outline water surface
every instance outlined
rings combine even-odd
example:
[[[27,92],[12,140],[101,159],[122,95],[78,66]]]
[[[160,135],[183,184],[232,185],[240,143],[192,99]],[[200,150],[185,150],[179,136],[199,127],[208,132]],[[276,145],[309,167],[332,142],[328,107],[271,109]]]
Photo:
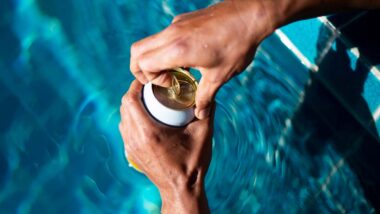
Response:
[[[0,128],[0,211],[6,213],[158,213],[160,205],[159,193],[145,176],[129,168],[123,156],[123,146],[118,130],[120,100],[133,78],[129,71],[129,49],[133,42],[159,31],[169,24],[174,15],[204,7],[213,1],[156,1],[100,0],[90,1],[22,0],[16,1],[4,0],[0,9],[0,99],[2,106]],[[316,114],[303,110],[306,83],[309,77],[307,70],[281,44],[274,35],[260,47],[253,64],[241,75],[235,78],[223,87],[218,94],[213,143],[213,157],[206,181],[206,186],[210,207],[213,213],[343,213],[347,212],[368,213],[372,208],[363,195],[358,179],[344,159],[327,141],[334,140],[313,138],[316,128],[309,116],[299,120],[295,115]],[[306,143],[313,139],[324,145],[315,153],[309,151]]]

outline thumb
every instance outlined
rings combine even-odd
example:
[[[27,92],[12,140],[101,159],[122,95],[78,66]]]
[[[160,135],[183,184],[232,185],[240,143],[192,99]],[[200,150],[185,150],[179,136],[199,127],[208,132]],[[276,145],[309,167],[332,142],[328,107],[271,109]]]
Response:
[[[196,94],[195,101],[196,108],[195,110],[195,114],[198,119],[204,119],[208,117],[210,113],[212,106],[213,101],[217,92],[221,85],[221,84],[208,81],[204,76],[200,81]]]

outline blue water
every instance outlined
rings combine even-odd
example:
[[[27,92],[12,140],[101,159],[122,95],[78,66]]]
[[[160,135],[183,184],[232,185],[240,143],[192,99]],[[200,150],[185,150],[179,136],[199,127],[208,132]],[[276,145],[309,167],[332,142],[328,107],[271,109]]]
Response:
[[[133,78],[129,71],[129,57],[130,45],[135,41],[159,31],[169,24],[174,15],[204,7],[214,1],[194,0],[181,1],[169,0],[156,1],[150,0],[131,1],[127,0],[78,0],[1,0],[0,7],[0,99],[1,104],[0,123],[0,213],[159,213],[160,199],[156,188],[145,176],[129,168],[123,154],[123,145],[118,130],[120,100]],[[309,114],[302,111],[306,86],[310,84],[308,71],[282,44],[276,36],[271,36],[259,49],[254,62],[245,72],[228,83],[218,92],[213,143],[213,158],[206,180],[206,187],[212,213],[369,213],[375,211],[365,197],[358,178],[341,154],[332,145],[326,143],[334,139],[321,139],[317,142],[324,146],[315,153],[310,152],[306,145],[317,128],[312,124],[311,119],[295,120],[295,115]],[[301,130],[295,126],[306,127]]]

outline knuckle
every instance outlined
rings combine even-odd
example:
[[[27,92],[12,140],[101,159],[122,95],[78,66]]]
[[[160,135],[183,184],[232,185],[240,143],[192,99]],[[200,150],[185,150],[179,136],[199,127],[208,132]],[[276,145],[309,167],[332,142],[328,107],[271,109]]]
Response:
[[[179,30],[180,31],[182,28],[182,26],[178,23],[174,23],[170,25],[167,30],[175,34],[177,34]]]
[[[159,56],[155,54],[156,55],[151,55],[148,53],[143,53],[137,58],[136,62],[138,63],[138,67],[139,67],[141,72],[146,76],[150,74],[150,73],[156,66],[155,61],[156,63],[157,59]]]
[[[128,94],[124,96],[124,103],[122,103],[126,105],[124,106],[129,106],[134,104],[136,101],[133,96],[129,93]]]
[[[152,66],[151,65],[151,61],[150,59],[143,56],[141,56],[140,58],[139,56],[138,63],[139,61],[139,66],[141,70],[145,75],[147,71],[150,71]]]
[[[184,39],[177,40],[177,41],[173,43],[172,49],[174,57],[175,56],[182,55],[188,51],[189,49],[189,45],[187,40],[183,38]]]
[[[128,93],[127,93],[123,95],[122,100],[122,105],[123,107],[126,103],[128,98]],[[121,108],[120,110],[122,110]]]
[[[177,21],[173,23],[166,29],[166,30],[169,35],[182,35],[186,32],[188,28],[186,24],[186,23],[181,22]]]
[[[181,14],[176,16],[173,18],[173,23],[180,21],[184,18],[184,15]]]
[[[210,99],[205,98],[201,98],[197,100],[196,103],[197,107],[205,107],[209,105],[210,105],[211,101]]]
[[[140,43],[136,42],[132,44],[131,47],[130,52],[131,54],[131,58],[132,57],[136,56],[140,45],[138,44]]]
[[[146,131],[142,137],[142,142],[144,142],[144,144],[149,144],[151,145],[153,143],[159,143],[161,140],[160,135],[153,131]]]
[[[138,70],[135,66],[133,61],[132,63],[132,59],[130,65],[130,70],[133,75],[136,75],[138,72]]]
[[[131,59],[130,66],[130,70],[133,76],[134,75],[137,79],[138,77],[138,76],[140,73],[140,69],[138,65],[138,60],[134,58],[135,59]]]

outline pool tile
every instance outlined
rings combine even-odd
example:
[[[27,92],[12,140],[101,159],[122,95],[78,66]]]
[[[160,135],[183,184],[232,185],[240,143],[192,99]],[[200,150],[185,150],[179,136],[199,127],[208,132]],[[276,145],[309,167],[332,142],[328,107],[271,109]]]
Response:
[[[342,26],[338,27],[338,29],[344,39],[347,40],[346,44],[352,47],[356,47],[360,52],[361,56],[364,56],[368,60],[371,65],[380,65],[380,52],[378,51],[380,48],[380,32],[377,26],[379,26],[380,15],[380,11],[371,11],[364,14]]]
[[[370,68],[366,62],[366,60],[361,58],[358,49],[347,46],[343,38],[337,38],[332,46],[325,55],[319,64],[318,77],[345,107],[348,111],[352,113],[361,124],[378,140],[380,131],[379,127],[380,121],[375,119],[375,114],[380,104],[380,82],[374,70],[370,70]]]
[[[378,139],[380,132],[380,73],[379,69],[380,61],[380,34],[375,26],[380,18],[380,13],[377,11],[356,11],[354,12],[334,15],[301,21],[290,24],[280,29],[281,33],[279,36],[285,36],[289,41],[288,48],[302,61],[307,60],[311,66],[306,66],[310,69],[317,72],[320,79],[326,86],[337,98],[357,119],[365,127]]]
[[[367,13],[367,11],[355,11],[353,12],[348,12],[337,14],[335,14],[327,16],[327,18],[336,28],[340,28],[353,22]]]
[[[312,64],[315,64],[315,61],[318,55],[318,51],[317,46],[319,37],[318,33],[323,24],[319,19],[309,19],[307,20],[299,21],[285,26],[280,29],[289,39],[301,52],[304,57]]]

